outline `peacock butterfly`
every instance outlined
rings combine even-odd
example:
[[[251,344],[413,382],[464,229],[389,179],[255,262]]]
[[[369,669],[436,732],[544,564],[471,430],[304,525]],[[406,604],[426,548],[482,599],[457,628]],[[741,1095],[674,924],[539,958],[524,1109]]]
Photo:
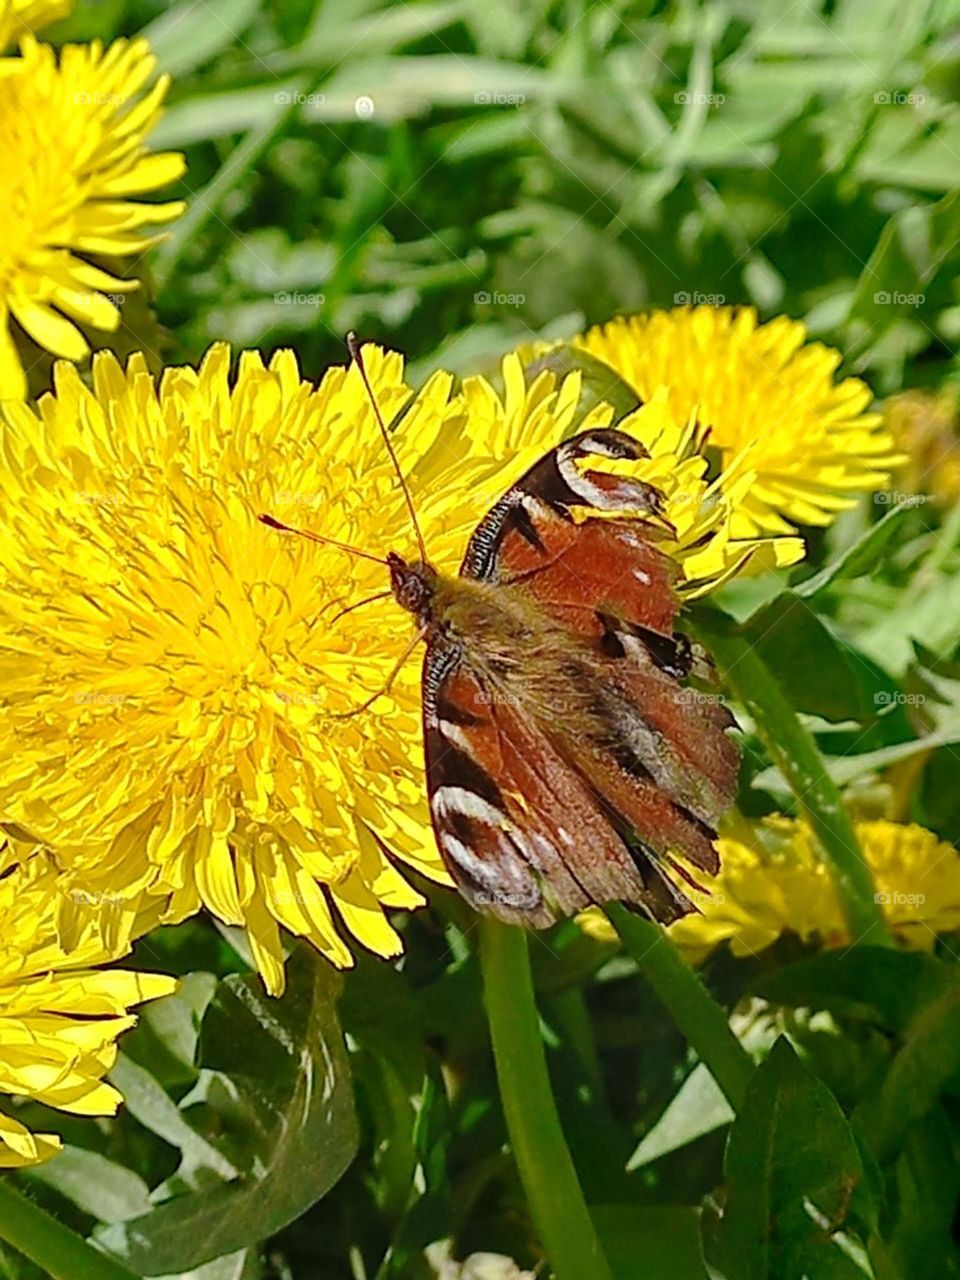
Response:
[[[365,372],[359,346],[352,334],[347,341],[368,392],[416,529],[421,554],[412,562],[391,551],[386,558],[392,594],[416,621],[417,631],[396,669],[419,641],[425,642],[422,697],[428,791],[433,828],[445,865],[461,893],[476,909],[540,929],[593,903],[619,900],[642,907],[663,923],[693,909],[668,867],[691,879],[673,855],[708,873],[716,873],[715,823],[733,796],[740,752],[726,731],[734,720],[720,701],[691,695],[684,685],[694,662],[690,644],[673,629],[679,607],[672,560],[656,546],[663,536],[660,492],[637,480],[590,469],[590,458],[638,459],[648,455],[635,438],[614,428],[586,430],[551,449],[485,514],[470,539],[457,577],[440,573],[430,564],[396,455]],[[261,515],[263,523],[323,542],[332,541]]]

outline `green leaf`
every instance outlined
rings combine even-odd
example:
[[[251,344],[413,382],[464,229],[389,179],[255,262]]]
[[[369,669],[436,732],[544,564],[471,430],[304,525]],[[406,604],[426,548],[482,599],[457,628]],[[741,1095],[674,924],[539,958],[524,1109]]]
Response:
[[[877,706],[872,697],[879,683],[872,667],[859,660],[854,650],[841,644],[807,602],[795,592],[783,592],[758,611],[743,628],[744,634],[777,681],[784,695],[796,710],[836,722],[851,719],[860,720],[876,714]]]
[[[289,78],[233,89],[202,93],[172,103],[151,134],[151,146],[157,149],[180,148],[202,141],[257,131],[270,125],[303,88],[303,81]]]
[[[239,40],[260,9],[260,0],[203,0],[202,4],[194,0],[181,0],[148,25],[140,34],[150,42],[152,52],[157,56],[161,71],[179,77],[201,65]]]
[[[226,1077],[230,1109],[223,1121],[237,1132],[236,1152],[247,1157],[246,1172],[232,1183],[179,1196],[159,1204],[152,1212],[99,1233],[103,1245],[141,1272],[154,1275],[182,1271],[262,1241],[301,1215],[336,1183],[354,1157],[358,1141],[349,1071],[335,1006],[341,979],[310,947],[299,947],[288,962],[289,988],[280,1000],[264,995],[258,977],[232,975],[222,982],[205,1016],[201,1037],[201,1065]]]
[[[903,503],[895,506],[877,522],[871,525],[836,559],[819,572],[792,587],[793,594],[809,600],[828,590],[843,580],[860,576],[873,570],[880,562],[887,547],[908,515],[909,507]]]
[[[640,399],[636,392],[608,365],[585,351],[567,344],[560,344],[538,356],[526,366],[527,379],[531,382],[540,372],[549,371],[562,378],[573,372],[582,374],[582,388],[578,411],[578,418],[603,401],[614,407],[614,421],[618,421],[639,407]]]
[[[834,877],[848,925],[857,943],[869,938],[872,945],[890,945],[889,933],[875,897],[871,871],[860,854],[856,833],[838,790],[826,770],[814,739],[802,724],[747,636],[733,627],[732,620],[719,611],[704,611],[697,623],[697,632],[714,658],[725,679],[756,723],[758,732],[810,822]]]
[[[871,751],[841,756],[824,755],[823,760],[825,769],[834,783],[843,786],[917,755],[935,750],[941,747],[956,745],[960,740],[960,726],[952,729]],[[789,795],[789,786],[779,768],[773,767],[762,771],[753,778],[752,785],[756,789],[769,791],[786,799]]]
[[[919,1009],[906,1028],[903,1042],[876,1094],[862,1101],[854,1117],[854,1123],[881,1163],[894,1155],[907,1139],[914,1124],[930,1111],[947,1083],[960,1068],[960,981],[954,981],[934,1000]]]
[[[192,1176],[198,1170],[210,1171],[218,1177],[228,1179],[237,1175],[238,1170],[223,1154],[192,1127],[179,1107],[149,1071],[121,1053],[108,1078],[123,1095],[127,1111],[147,1129],[181,1151],[180,1173],[184,1176]]]
[[[99,1221],[109,1223],[121,1221],[150,1210],[149,1187],[136,1173],[96,1152],[66,1144],[56,1159],[27,1171],[27,1176],[54,1189]]]
[[[734,1118],[734,1112],[709,1070],[702,1062],[698,1064],[680,1087],[655,1125],[643,1138],[630,1158],[627,1167],[631,1171],[653,1162],[668,1153],[686,1145],[728,1123]]]
[[[259,1280],[263,1273],[258,1250],[250,1249],[219,1258],[209,1263],[186,1272],[159,1277],[150,1277],[146,1280]]]
[[[863,946],[844,952],[826,952],[787,967],[759,981],[754,989],[765,999],[792,1006],[829,1011],[842,1016],[875,1021],[892,1031],[903,1032],[918,1011],[943,995],[960,987],[960,975],[954,967],[926,954]]]
[[[704,1239],[708,1260],[729,1280],[802,1280],[806,1277],[862,1279],[865,1273],[850,1255],[846,1239],[835,1238],[847,1222],[852,1200],[864,1177],[864,1165],[852,1131],[830,1090],[803,1066],[787,1040],[781,1037],[751,1082],[743,1107],[731,1131],[726,1152],[727,1200],[718,1219],[708,1224]]]
[[[200,1023],[206,1008],[213,996],[217,985],[216,975],[206,972],[192,972],[183,977],[175,994],[145,1006],[135,1032],[125,1040],[125,1051],[135,1061],[149,1068],[151,1074],[166,1088],[188,1085],[196,1080],[195,1056]]]
[[[921,1121],[912,1126],[893,1172],[895,1183],[895,1210],[881,1240],[875,1240],[871,1251],[877,1256],[879,1273],[881,1258],[888,1269],[880,1274],[937,1276],[937,1280],[956,1280],[960,1275],[960,1259],[953,1236],[953,1224],[960,1187],[960,1167],[954,1130],[949,1112],[938,1105]]]

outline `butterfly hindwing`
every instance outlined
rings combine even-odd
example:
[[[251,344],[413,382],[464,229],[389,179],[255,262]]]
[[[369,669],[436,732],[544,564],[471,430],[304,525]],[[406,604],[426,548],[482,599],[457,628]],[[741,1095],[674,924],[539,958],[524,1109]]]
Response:
[[[682,913],[682,898],[658,872],[637,862],[613,827],[603,801],[523,715],[521,708],[497,701],[465,666],[464,656],[431,645],[425,658],[424,691],[427,773],[434,830],[444,860],[459,889],[474,906],[508,920],[543,927],[592,903],[621,898],[637,902],[655,902],[662,919]]]

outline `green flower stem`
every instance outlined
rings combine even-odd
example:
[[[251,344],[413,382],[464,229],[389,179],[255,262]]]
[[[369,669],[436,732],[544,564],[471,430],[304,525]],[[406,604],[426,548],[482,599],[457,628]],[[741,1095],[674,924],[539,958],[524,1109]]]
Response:
[[[882,912],[877,904],[871,871],[860,852],[856,835],[838,788],[830,776],[814,740],[802,724],[759,655],[744,635],[726,627],[719,618],[697,628],[708,650],[716,660],[723,677],[753,719],[758,732],[812,826],[833,875],[851,936],[857,942],[868,941],[872,945],[892,945]]]
[[[712,997],[694,970],[684,962],[673,944],[660,926],[627,910],[617,902],[604,907],[608,916],[628,951],[679,1029],[711,1073],[735,1112],[741,1107],[752,1070],[752,1060],[730,1029],[726,1011]]]
[[[0,1238],[33,1262],[54,1280],[136,1280],[135,1275],[120,1264],[97,1250],[21,1193],[8,1178],[0,1178]]]
[[[501,1097],[510,1139],[533,1218],[557,1280],[613,1280],[600,1246],[562,1129],[548,1074],[524,931],[487,916],[480,919],[480,951],[486,1002]]]

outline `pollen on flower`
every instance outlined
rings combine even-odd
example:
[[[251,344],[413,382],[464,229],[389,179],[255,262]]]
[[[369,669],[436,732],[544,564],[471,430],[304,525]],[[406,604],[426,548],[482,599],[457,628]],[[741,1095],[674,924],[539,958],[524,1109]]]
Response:
[[[410,529],[357,371],[332,369],[317,388],[301,379],[291,352],[277,354],[269,367],[247,352],[231,380],[228,350],[216,346],[198,369],[169,368],[158,385],[139,356],[123,369],[110,353],[95,356],[91,391],[70,364],[57,365],[54,391],[38,408],[8,402],[3,436],[9,467],[0,551],[0,665],[17,691],[0,773],[0,793],[6,818],[53,848],[76,888],[121,899],[160,899],[163,919],[176,921],[204,906],[227,923],[244,926],[269,989],[283,986],[281,927],[309,938],[338,966],[352,963],[346,936],[383,955],[397,954],[401,941],[383,911],[423,902],[385,851],[434,878],[444,879],[423,803],[416,659],[369,716],[334,719],[383,687],[408,631],[408,617],[390,600],[360,608],[334,623],[338,611],[385,588],[382,566],[266,528],[256,517],[264,511],[378,552],[410,543]],[[443,428],[454,428],[460,411],[449,399],[449,378],[437,376],[404,422],[403,458],[424,458]],[[382,411],[390,418],[410,398],[399,357],[371,354],[367,363]],[[51,741],[70,745],[52,758]]]
[[[801,538],[743,531],[742,508],[757,479],[756,473],[741,453],[720,476],[711,478],[704,431],[690,409],[678,418],[666,388],[659,387],[641,407],[616,423],[617,428],[636,437],[651,456],[638,462],[621,463],[592,459],[589,465],[614,472],[628,470],[632,476],[657,488],[664,501],[662,528],[671,536],[661,537],[657,545],[678,563],[680,591],[689,597],[705,593],[737,573],[793,564],[805,554]],[[572,432],[613,423],[613,408],[602,402],[584,416],[576,415],[581,388],[580,373],[571,373],[559,382],[554,374],[543,371],[529,383],[524,379],[521,352],[505,358],[502,370],[503,396],[484,378],[467,378],[463,390],[468,409],[467,429],[477,458],[498,447],[510,464],[499,471],[499,484],[513,482],[550,446],[544,439],[544,405],[557,431],[553,444]]]

